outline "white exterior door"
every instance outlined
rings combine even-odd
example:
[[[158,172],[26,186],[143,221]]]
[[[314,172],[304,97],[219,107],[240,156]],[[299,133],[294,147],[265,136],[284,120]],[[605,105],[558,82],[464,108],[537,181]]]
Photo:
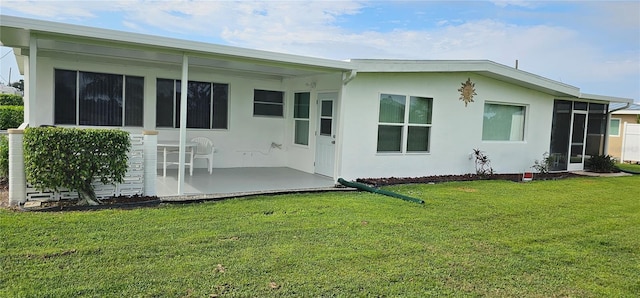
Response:
[[[318,127],[316,133],[316,147],[315,172],[322,175],[332,177],[334,176],[335,156],[335,133],[336,129],[335,120],[335,104],[337,97],[337,93],[334,92],[330,93],[319,93],[317,102],[318,106]]]
[[[569,162],[567,170],[570,171],[579,171],[584,169],[586,136],[587,128],[587,115],[586,111],[573,111],[572,123],[570,140],[569,153]]]

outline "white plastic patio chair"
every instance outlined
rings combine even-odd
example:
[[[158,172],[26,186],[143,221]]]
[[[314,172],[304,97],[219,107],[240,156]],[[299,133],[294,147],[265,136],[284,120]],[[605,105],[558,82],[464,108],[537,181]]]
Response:
[[[215,149],[211,140],[205,137],[196,137],[190,141],[198,144],[196,150],[194,157],[194,160],[199,158],[203,159],[207,159],[207,163],[209,174],[212,174],[213,156]]]

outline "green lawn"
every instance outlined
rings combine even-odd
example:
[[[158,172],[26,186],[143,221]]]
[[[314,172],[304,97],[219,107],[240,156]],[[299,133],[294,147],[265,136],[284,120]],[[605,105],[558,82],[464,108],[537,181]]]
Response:
[[[288,297],[473,296],[547,297],[552,296],[592,297],[637,297],[640,293],[640,176],[614,178],[582,178],[524,183],[493,181],[394,186],[387,189],[423,199],[426,203],[421,205],[383,196],[358,192],[268,196],[186,205],[170,205],[149,209],[56,213],[23,213],[0,210],[0,297],[67,297],[82,296],[105,297]]]

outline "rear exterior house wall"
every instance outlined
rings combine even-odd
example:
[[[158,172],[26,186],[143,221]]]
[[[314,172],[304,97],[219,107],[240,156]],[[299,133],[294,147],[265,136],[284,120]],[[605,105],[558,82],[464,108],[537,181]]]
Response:
[[[549,148],[553,102],[553,96],[471,73],[359,73],[356,78],[345,87],[343,95],[344,112],[341,119],[345,120],[342,138],[342,162],[339,174],[346,179],[369,177],[410,177],[436,175],[475,173],[474,160],[470,155],[473,149],[477,148],[485,152],[491,160],[491,165],[497,173],[517,173],[530,170],[535,160],[540,158]],[[380,93],[427,97],[433,98],[432,122],[429,153],[377,153],[377,137]],[[521,105],[526,106],[524,141],[503,142],[482,140],[482,131],[484,107],[485,102],[492,102]],[[458,90],[468,77],[475,85],[476,94],[466,108]]]
[[[314,164],[316,155],[316,133],[318,129],[318,115],[319,111],[317,102],[318,94],[328,92],[334,92],[338,93],[341,85],[341,73],[309,77],[288,79],[284,81],[288,91],[287,97],[287,103],[285,110],[287,120],[286,124],[285,141],[285,145],[287,153],[287,167],[310,173],[315,173],[315,168]],[[294,143],[294,133],[295,133],[293,116],[294,110],[294,94],[298,92],[310,92],[309,121],[309,143],[307,146]],[[333,103],[336,108],[335,115],[339,113],[338,108],[340,99],[338,95],[337,102]],[[337,116],[334,120],[334,130],[337,123]]]
[[[287,129],[291,118],[288,112],[289,106],[289,95],[281,79],[276,79],[227,76],[223,72],[192,67],[189,71],[189,80],[229,84],[228,129],[187,129],[187,139],[202,136],[212,139],[216,150],[214,157],[214,167],[222,168],[243,167],[282,167],[290,165],[287,159],[286,145],[281,148],[272,148],[271,144],[288,144],[290,139]],[[29,126],[54,125],[54,69],[63,69],[140,76],[145,78],[144,101],[144,127],[123,127],[127,131],[138,132],[142,129],[158,131],[158,140],[178,140],[179,128],[156,128],[156,78],[180,79],[181,70],[179,66],[170,67],[166,65],[128,65],[126,61],[78,57],[74,60],[56,57],[39,57],[37,66],[38,80],[38,93],[35,105],[39,108],[35,109],[36,117],[31,122]],[[253,117],[253,89],[285,91],[285,117]],[[206,167],[206,160],[196,160],[196,167]],[[309,170],[308,166],[299,168]]]

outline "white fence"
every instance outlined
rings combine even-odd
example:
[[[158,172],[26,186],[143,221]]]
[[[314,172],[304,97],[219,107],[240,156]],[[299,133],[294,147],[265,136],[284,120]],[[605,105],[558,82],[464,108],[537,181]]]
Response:
[[[621,158],[622,161],[631,161],[640,162],[640,124],[625,123],[624,132],[622,143],[622,147]]]

